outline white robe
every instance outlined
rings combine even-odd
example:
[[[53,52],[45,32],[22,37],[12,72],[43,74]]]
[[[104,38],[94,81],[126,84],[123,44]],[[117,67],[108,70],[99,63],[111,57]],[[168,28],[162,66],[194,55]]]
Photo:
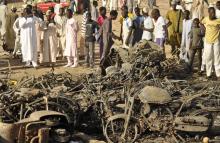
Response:
[[[196,0],[193,7],[192,15],[192,19],[199,18],[197,19],[202,20],[204,17],[204,0]]]
[[[42,34],[43,34],[42,38],[43,42],[43,48],[41,60],[43,60],[39,62],[43,63],[46,63],[51,62],[55,63],[56,62],[57,50],[57,44],[58,42],[56,34],[56,28],[55,24],[51,23],[50,23],[47,28],[48,29],[44,30]]]
[[[118,0],[110,0],[110,11],[113,10],[117,10],[118,8]]]
[[[17,51],[20,50],[21,46],[20,39],[20,31],[19,33],[20,29],[19,26],[19,22],[22,18],[23,17],[18,17],[20,18],[17,18],[13,25],[13,30],[15,31],[16,35],[15,45],[14,49],[13,54],[16,54]]]
[[[57,30],[57,32],[59,35],[58,41],[59,40],[58,46],[62,52],[63,50],[64,52],[66,40],[65,38],[67,37],[65,37],[66,29],[66,24],[67,20],[66,16],[64,16],[56,15],[54,19],[55,22],[58,27]]]
[[[191,18],[190,20],[185,20],[184,18],[183,23],[183,29],[182,36],[181,47],[180,58],[184,60],[186,61],[184,62],[188,62],[189,58],[189,54],[190,42],[191,40],[189,35],[192,27],[192,22]]]
[[[71,57],[77,57],[77,34],[79,30],[78,22],[73,18],[67,20],[66,29],[66,47],[64,51],[64,56]]]
[[[5,35],[6,31],[6,19],[7,13],[8,9],[7,11],[7,6],[5,5],[0,5],[0,33],[3,37]]]
[[[35,25],[37,22],[41,22],[35,17],[31,17],[27,18],[21,18],[21,20],[19,22],[19,26],[21,29],[20,33],[21,39],[21,43],[22,57],[24,62],[37,62],[37,42],[36,29]]]

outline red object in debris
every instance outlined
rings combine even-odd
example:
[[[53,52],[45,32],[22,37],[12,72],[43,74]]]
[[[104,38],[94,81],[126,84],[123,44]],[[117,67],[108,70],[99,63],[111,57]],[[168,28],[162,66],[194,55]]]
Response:
[[[46,13],[49,8],[49,7],[53,7],[57,4],[54,2],[40,2],[42,3],[38,3],[37,6],[43,13]],[[63,6],[62,7],[66,8],[64,7],[69,7],[70,3],[68,2],[63,2],[59,3]]]

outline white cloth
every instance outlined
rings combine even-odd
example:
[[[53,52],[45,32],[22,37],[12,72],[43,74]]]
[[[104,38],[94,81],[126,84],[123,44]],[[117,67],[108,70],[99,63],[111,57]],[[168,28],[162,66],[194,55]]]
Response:
[[[97,21],[99,14],[98,13],[98,9],[96,7],[92,6],[91,7],[91,16],[92,20]]]
[[[188,57],[189,53],[190,43],[191,39],[189,35],[192,27],[192,22],[191,18],[190,20],[185,20],[184,18],[183,22],[183,26],[182,37],[181,46],[180,55],[180,59],[186,60],[184,61],[187,62],[189,61],[189,55]]]
[[[182,6],[180,5],[176,5],[176,9],[178,10],[182,10],[180,11],[184,12],[184,10]]]
[[[132,19],[128,17],[124,19],[123,22],[123,28],[122,26],[123,34],[122,32],[123,36],[123,47],[125,48],[129,48],[126,44],[126,40],[130,31],[130,29],[132,25]]]
[[[44,30],[42,34],[43,34],[43,40],[42,38],[43,42],[43,50],[41,60],[40,62],[42,63],[53,62],[55,63],[56,62],[57,50],[57,44],[58,42],[56,34],[56,28],[55,24],[51,23],[50,23],[47,28],[48,29]]]
[[[216,18],[218,18],[219,20],[220,16],[220,10],[216,8]]]
[[[55,22],[57,26],[57,32],[59,35],[58,41],[59,40],[58,46],[60,51],[63,52],[65,48],[66,39],[65,35],[66,31],[66,24],[67,20],[66,16],[64,16],[56,15],[54,19]],[[63,54],[62,52],[61,54]]]
[[[77,57],[77,34],[79,30],[78,22],[73,18],[67,20],[66,29],[66,47],[64,51],[64,56],[71,57]]]
[[[102,0],[102,6],[105,7],[106,7],[107,1],[106,0]]]
[[[166,22],[164,18],[161,16],[156,20],[158,21],[153,20],[154,24],[154,30],[153,34],[154,32],[154,36],[155,40],[157,38],[165,38],[165,33],[164,26],[166,26]]]
[[[21,46],[23,61],[25,62],[29,62],[36,63],[37,61],[37,42],[36,29],[35,24],[38,22],[40,22],[39,19],[38,19],[34,17],[30,17],[26,18],[21,18],[21,20],[19,20],[19,26],[21,29],[20,33],[21,39]]]
[[[153,29],[154,27],[152,18],[149,16],[148,17],[144,17],[144,28],[149,29]],[[143,32],[142,39],[148,40],[152,40],[153,36],[152,38],[152,32],[146,31],[144,30]]]
[[[199,18],[197,19],[202,20],[204,17],[204,0],[196,0],[194,7],[193,5],[192,19]]]
[[[59,13],[59,11],[62,6],[62,5],[57,3],[54,7],[54,12],[57,16]]]
[[[205,42],[204,47],[204,52],[206,64],[206,72],[207,76],[211,76],[212,71],[213,67],[213,62],[214,64],[216,75],[218,77],[220,77],[220,47],[219,49],[220,45],[220,43],[218,39],[214,44],[210,44]]]
[[[191,12],[193,4],[193,0],[184,0],[185,5],[185,9],[190,11]]]
[[[0,5],[0,32],[1,36],[4,36],[6,32],[6,18],[8,11],[7,6],[5,5]]]
[[[16,34],[15,45],[13,53],[15,55],[16,54],[19,49],[20,51],[21,46],[20,39],[20,34],[19,30],[20,32],[19,22],[22,18],[23,17],[18,17],[14,23],[13,26],[13,30],[14,30]]]
[[[113,10],[117,10],[118,8],[118,0],[110,0],[110,11]]]

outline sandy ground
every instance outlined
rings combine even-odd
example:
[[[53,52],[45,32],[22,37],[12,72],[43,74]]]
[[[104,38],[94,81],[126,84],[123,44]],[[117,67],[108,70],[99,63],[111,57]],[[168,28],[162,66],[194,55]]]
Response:
[[[24,68],[24,63],[22,63],[20,59],[13,59],[8,53],[4,52],[2,48],[0,46],[0,75],[3,74],[2,71],[6,72],[10,70],[8,68],[9,64],[7,63],[10,63],[11,73],[11,78],[14,79],[18,80],[24,76],[27,75],[39,76],[46,73],[47,72],[51,71],[52,68],[50,67],[40,67],[39,69],[29,68]],[[83,66],[80,66],[76,68],[66,68],[62,67],[66,64],[66,60],[58,60],[57,64],[54,68],[54,71],[58,73],[66,72],[66,71],[74,75],[78,76],[82,74],[94,71],[98,68],[99,59],[98,56],[98,45],[96,45],[96,67],[93,69],[86,68]],[[159,7],[162,16],[165,16],[166,12],[170,9],[169,6],[169,1],[167,0],[157,0],[157,4]],[[117,20],[113,22],[113,30],[118,36],[120,32],[120,25],[119,20]],[[75,17],[79,22],[80,26],[81,24],[82,15],[75,15]],[[169,46],[166,46],[166,49],[167,57],[170,57],[170,50]],[[115,46],[117,46],[121,45],[121,42],[117,41],[115,41]],[[143,1],[141,5],[141,7],[145,7],[146,6],[146,2]],[[81,65],[83,65],[83,60],[81,59],[80,61]],[[121,15],[119,10],[119,14],[118,19],[119,19],[120,15]],[[81,38],[78,38],[78,42],[79,40]],[[11,5],[8,6],[11,7]]]

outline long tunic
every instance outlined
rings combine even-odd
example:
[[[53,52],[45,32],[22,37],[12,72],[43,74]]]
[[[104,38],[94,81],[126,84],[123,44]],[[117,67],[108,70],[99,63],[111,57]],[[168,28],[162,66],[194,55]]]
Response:
[[[0,32],[1,36],[4,36],[6,31],[6,20],[7,10],[7,6],[5,5],[0,5]]]
[[[79,30],[78,22],[73,18],[67,20],[66,29],[66,47],[64,51],[64,56],[71,57],[77,57],[77,33]]]
[[[110,0],[110,11],[113,10],[117,10],[118,8],[118,0]]]
[[[66,36],[65,38],[66,28],[66,24],[67,20],[66,16],[64,16],[56,15],[54,19],[55,22],[58,27],[57,30],[57,32],[59,36],[59,41],[58,45],[61,51],[62,49],[62,52],[65,48]]]
[[[38,22],[40,22],[39,19],[38,19],[34,17],[30,17],[26,18],[21,18],[21,20],[19,20],[19,26],[21,29],[20,35],[21,37],[21,43],[22,57],[24,62],[37,61],[37,42],[36,29],[35,24]]]
[[[175,10],[171,10],[167,12],[166,18],[171,24],[168,28],[168,37],[170,45],[180,45],[181,40],[180,39],[180,34],[182,33],[182,29],[183,13],[182,14],[181,10],[173,11]]]
[[[42,49],[41,40],[42,31],[40,30],[40,26],[41,26],[39,22],[38,21],[35,25],[37,36],[37,51],[41,53],[42,53]],[[42,19],[37,17],[34,18],[40,19],[38,20],[42,22]]]
[[[54,63],[56,62],[57,50],[57,42],[58,44],[56,33],[56,28],[55,24],[51,23],[50,23],[47,28],[47,29],[43,31],[43,44],[42,61],[40,62],[44,63],[43,62],[47,63],[48,62],[54,62]]]
[[[193,7],[192,15],[192,19],[197,18],[200,20],[202,20],[204,17],[204,0],[196,0]]]
[[[8,14],[6,20],[6,26],[5,41],[8,48],[8,50],[13,50],[14,48],[14,47],[16,36],[15,31],[14,33],[13,27],[12,29],[14,23],[18,17],[19,16],[15,13],[12,12]]]
[[[182,34],[181,49],[180,58],[186,61],[187,62],[188,62],[188,58],[187,56],[189,52],[190,44],[191,39],[189,35],[192,27],[192,21],[191,19],[189,20],[183,20],[183,30]]]

